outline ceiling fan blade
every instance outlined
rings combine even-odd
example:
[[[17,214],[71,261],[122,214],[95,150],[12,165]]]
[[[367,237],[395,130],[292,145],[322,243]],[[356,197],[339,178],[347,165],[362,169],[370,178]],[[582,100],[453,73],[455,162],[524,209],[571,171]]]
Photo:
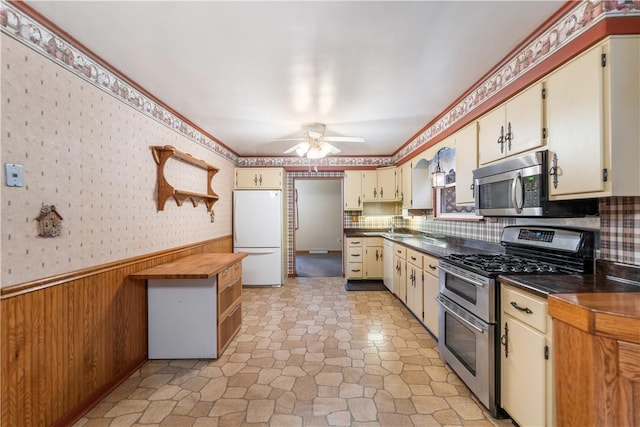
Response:
[[[364,138],[363,137],[359,137],[337,136],[325,136],[323,139],[328,142],[345,142],[360,143],[364,142]]]
[[[294,138],[278,139],[274,139],[270,141],[272,142],[282,142],[301,141],[306,141],[306,138],[298,137],[300,138]]]
[[[293,152],[297,150],[300,145],[301,144],[297,144],[284,151],[284,154],[288,154]]]

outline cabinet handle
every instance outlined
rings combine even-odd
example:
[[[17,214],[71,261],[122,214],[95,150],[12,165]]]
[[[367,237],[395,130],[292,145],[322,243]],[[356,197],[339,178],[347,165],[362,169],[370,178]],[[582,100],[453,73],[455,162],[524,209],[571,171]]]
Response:
[[[414,261],[418,260],[417,259],[416,257],[412,256],[411,255],[411,259]]]
[[[359,254],[351,254],[352,257],[358,257],[362,255]]]
[[[359,245],[362,243],[359,241],[354,241],[350,243],[353,245]]]
[[[380,256],[379,255],[378,250],[376,250],[375,254],[375,258],[377,262],[378,261]]]
[[[504,153],[504,126],[501,126],[500,135],[497,141],[497,142],[500,146],[500,153]]]
[[[254,174],[254,185],[257,186],[257,180],[258,182],[257,178],[257,174]]]
[[[552,166],[549,171],[549,175],[553,177],[553,185],[557,190],[558,184],[558,168],[557,163],[558,161],[557,154],[554,153],[552,159]]]
[[[373,193],[373,198],[375,199],[377,196],[377,190],[378,189],[374,188]]]
[[[227,291],[226,290],[232,287],[238,283],[239,279],[237,280],[236,280],[226,286],[223,291]]]
[[[361,204],[361,199],[359,195],[358,197],[358,206],[362,205]]]
[[[260,174],[259,178],[259,182],[260,186],[262,186],[263,178],[262,179],[262,174]]]
[[[430,269],[435,271],[437,268],[438,267],[430,264],[428,264],[428,265]]]
[[[381,187],[380,193],[380,197],[383,198],[383,188]]]
[[[234,310],[230,313],[227,315],[225,319],[227,319],[234,315],[235,313],[238,309],[239,309],[241,305],[239,303]]]
[[[508,358],[508,323],[505,322],[504,330],[504,334],[502,335],[500,339],[500,343],[505,347],[505,358]]]
[[[509,142],[508,143],[507,149],[510,151],[512,146],[511,143],[511,142],[513,138],[513,134],[511,130],[511,124],[509,121],[508,125],[507,132],[505,136],[505,140]]]
[[[357,272],[355,273],[362,271],[359,269],[354,269],[356,270],[352,269],[351,271],[353,272]]]
[[[527,314],[531,314],[534,312],[527,307],[524,307],[520,306],[514,301],[513,301],[509,304],[513,307],[518,310]]]

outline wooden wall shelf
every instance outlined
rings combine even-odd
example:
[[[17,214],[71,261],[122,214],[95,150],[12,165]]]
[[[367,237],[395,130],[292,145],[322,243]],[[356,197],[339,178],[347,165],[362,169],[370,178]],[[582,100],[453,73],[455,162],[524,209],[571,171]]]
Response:
[[[157,200],[157,211],[163,211],[166,201],[172,197],[176,202],[178,206],[182,206],[185,200],[189,199],[195,208],[201,201],[205,203],[208,212],[211,212],[214,203],[218,200],[218,196],[213,190],[211,186],[213,178],[219,169],[187,153],[179,151],[174,147],[170,145],[164,146],[151,146],[153,157],[157,165],[157,185],[158,189]],[[177,189],[168,183],[164,175],[164,168],[167,161],[172,157],[207,171],[207,194],[186,191]]]

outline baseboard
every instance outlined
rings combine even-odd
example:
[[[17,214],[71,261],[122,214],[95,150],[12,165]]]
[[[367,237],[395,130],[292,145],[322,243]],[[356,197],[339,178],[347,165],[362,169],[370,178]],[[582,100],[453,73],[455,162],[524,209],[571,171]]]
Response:
[[[76,422],[107,396],[128,378],[138,369],[148,361],[146,352],[143,356],[135,360],[128,366],[121,371],[118,375],[113,377],[110,381],[98,389],[85,400],[54,422],[50,427],[63,427],[72,425]]]

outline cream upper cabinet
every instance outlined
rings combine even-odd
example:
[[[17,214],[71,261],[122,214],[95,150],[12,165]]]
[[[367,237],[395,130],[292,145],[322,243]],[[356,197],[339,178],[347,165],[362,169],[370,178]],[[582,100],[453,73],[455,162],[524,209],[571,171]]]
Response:
[[[507,285],[501,285],[501,292],[501,389],[501,405],[520,426],[554,426],[554,410],[551,341],[551,320],[547,313],[547,304],[546,300]]]
[[[282,168],[236,168],[235,172],[236,176],[235,185],[235,189],[282,189],[283,187],[284,172]]]
[[[344,210],[353,211],[358,211],[362,210],[362,174],[360,171],[350,170],[346,170],[344,173],[343,185],[344,203]]]
[[[361,171],[362,181],[362,202],[373,202],[378,201],[379,196],[378,192],[377,183],[377,172],[378,171],[374,170]]]
[[[547,114],[549,161],[550,172],[549,183],[551,200],[615,196],[636,196],[640,194],[640,86],[640,36],[622,36],[611,38],[590,49],[548,76],[546,80],[547,90]]]
[[[544,128],[543,99],[543,82],[538,82],[488,113],[479,119],[478,126],[479,165],[482,165],[544,145],[545,141],[543,133]]]
[[[402,164],[400,169],[402,182],[401,189],[402,209],[410,209],[412,205],[412,162],[410,161]]]
[[[388,167],[384,168],[376,169],[377,175],[378,201],[388,201],[399,200],[399,190],[396,184],[396,167]]]
[[[478,167],[478,131],[477,122],[473,122],[457,132],[454,136],[456,150],[455,159],[456,183],[456,205],[470,204],[474,204],[473,185],[473,170]]]

